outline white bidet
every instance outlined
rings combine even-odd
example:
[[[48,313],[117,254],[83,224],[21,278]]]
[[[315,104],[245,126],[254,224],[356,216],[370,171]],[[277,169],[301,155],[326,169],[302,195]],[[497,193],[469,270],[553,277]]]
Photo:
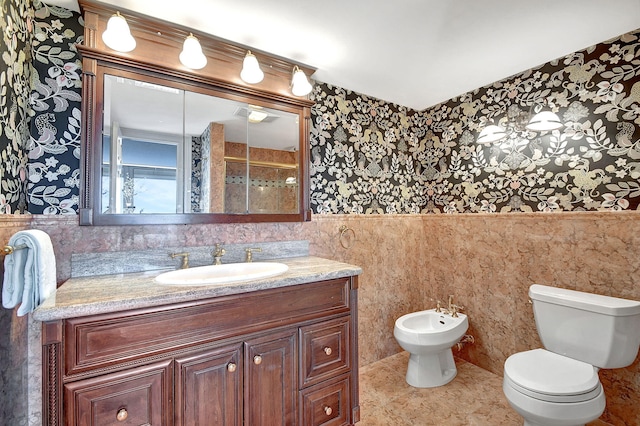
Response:
[[[396,320],[394,330],[394,336],[401,347],[410,353],[410,357],[406,376],[406,380],[409,385],[420,388],[441,386],[451,381],[456,376],[457,372],[451,348],[463,337],[468,328],[468,320],[466,314],[459,314],[455,316],[432,309],[404,315]]]

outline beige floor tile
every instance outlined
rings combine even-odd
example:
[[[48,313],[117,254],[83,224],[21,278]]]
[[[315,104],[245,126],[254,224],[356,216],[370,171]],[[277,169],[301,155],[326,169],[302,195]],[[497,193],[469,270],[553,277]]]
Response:
[[[460,359],[456,359],[458,373],[455,379],[445,386],[423,389],[413,388],[406,383],[405,376],[409,353],[403,352],[360,368],[360,394],[361,420],[357,426],[521,426],[524,420],[510,407],[503,394],[501,377]],[[605,426],[604,422],[595,421],[588,426]]]

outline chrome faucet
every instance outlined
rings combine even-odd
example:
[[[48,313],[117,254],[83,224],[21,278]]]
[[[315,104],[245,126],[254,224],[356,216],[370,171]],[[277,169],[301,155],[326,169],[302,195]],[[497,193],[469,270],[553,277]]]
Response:
[[[189,268],[189,253],[187,252],[184,252],[180,253],[174,253],[170,254],[170,258],[174,259],[177,257],[182,257],[182,262],[180,268],[181,269],[185,269]]]
[[[214,261],[213,260],[213,265],[221,265],[222,263],[221,258],[226,252],[224,248],[222,248],[221,244],[217,243],[215,245],[215,249],[212,254]]]
[[[253,252],[262,252],[262,249],[260,248],[247,248],[246,250],[245,248],[246,256],[245,261],[250,263],[251,262],[253,261]]]

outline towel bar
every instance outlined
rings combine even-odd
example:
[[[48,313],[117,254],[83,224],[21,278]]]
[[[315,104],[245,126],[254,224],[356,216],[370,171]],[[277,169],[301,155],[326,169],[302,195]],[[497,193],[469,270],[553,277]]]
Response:
[[[27,245],[25,244],[22,244],[14,246],[9,245],[5,245],[2,251],[3,251],[3,254],[8,255],[12,254],[14,251],[22,249],[27,248]]]

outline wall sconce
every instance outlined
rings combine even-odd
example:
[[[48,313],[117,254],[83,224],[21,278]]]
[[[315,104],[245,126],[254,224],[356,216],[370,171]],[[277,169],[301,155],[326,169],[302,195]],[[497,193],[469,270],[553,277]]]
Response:
[[[544,110],[544,105],[534,101],[529,110],[528,114],[524,111],[514,114],[509,115],[507,119],[507,126],[508,130],[501,126],[493,124],[493,123],[482,129],[478,137],[476,142],[480,144],[489,144],[503,139],[511,133],[516,131],[521,132],[525,129],[536,132],[550,131],[555,130],[563,126],[558,115],[549,110]],[[546,99],[543,99],[544,104],[547,104]]]
[[[502,127],[494,124],[490,124],[482,129],[478,137],[476,142],[479,144],[490,144],[501,140],[507,137],[507,131]]]
[[[559,128],[563,126],[563,123],[559,119],[558,115],[549,110],[542,110],[537,113],[530,119],[529,123],[525,126],[528,130],[537,131],[551,131]]]
[[[304,72],[300,70],[298,66],[294,66],[291,89],[292,93],[296,96],[304,96],[310,93],[312,89],[312,86],[309,82]]]
[[[183,45],[183,49],[179,56],[181,63],[185,66],[192,69],[202,69],[207,63],[207,59],[203,52],[200,44],[197,38],[190,33],[185,40]]]
[[[264,73],[261,69],[258,61],[256,57],[249,50],[246,55],[243,61],[243,67],[240,76],[242,80],[249,84],[256,84],[262,81],[264,77]]]
[[[128,52],[132,50],[136,47],[136,42],[131,34],[130,29],[124,17],[117,12],[108,21],[106,30],[103,32],[102,37],[103,42],[111,49],[121,52]]]

